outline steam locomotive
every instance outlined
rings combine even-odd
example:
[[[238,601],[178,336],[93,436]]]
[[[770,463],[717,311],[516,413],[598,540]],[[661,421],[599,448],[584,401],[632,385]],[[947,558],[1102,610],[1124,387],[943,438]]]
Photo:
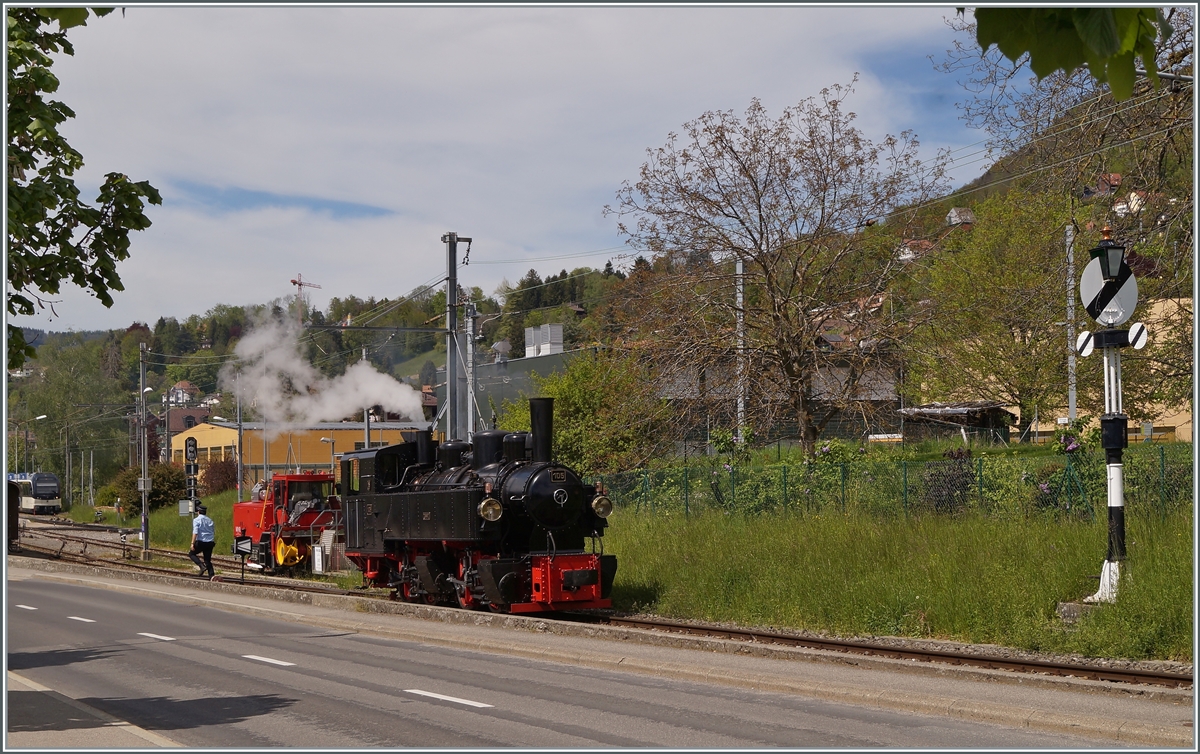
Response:
[[[532,433],[476,432],[470,443],[454,440],[435,445],[428,430],[411,441],[344,454],[341,463],[340,502],[344,519],[345,553],[371,584],[393,588],[397,597],[409,601],[515,613],[611,607],[610,594],[617,566],[616,556],[603,554],[602,537],[613,505],[602,489],[585,483],[575,471],[552,460],[553,398],[530,398]]]

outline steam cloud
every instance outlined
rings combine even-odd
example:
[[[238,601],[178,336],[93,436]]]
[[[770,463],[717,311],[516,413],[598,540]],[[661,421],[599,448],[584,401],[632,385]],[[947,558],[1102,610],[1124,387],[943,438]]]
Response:
[[[222,386],[240,396],[244,406],[253,403],[266,422],[269,437],[324,421],[339,421],[361,413],[364,407],[379,405],[385,410],[415,421],[423,421],[423,408],[420,394],[410,386],[376,370],[366,360],[352,364],[340,377],[326,378],[301,355],[297,323],[269,317],[257,322],[234,349],[241,363],[223,366],[220,376]]]

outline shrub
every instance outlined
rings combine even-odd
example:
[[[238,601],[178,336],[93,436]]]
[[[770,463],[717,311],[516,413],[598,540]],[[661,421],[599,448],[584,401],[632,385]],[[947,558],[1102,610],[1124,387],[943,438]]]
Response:
[[[185,474],[182,467],[171,463],[156,463],[148,466],[148,472],[152,485],[146,502],[150,511],[173,504],[184,497],[186,490]],[[141,470],[133,466],[122,471],[111,484],[120,502],[122,516],[141,515],[141,493],[136,486]]]
[[[115,507],[118,494],[116,489],[112,484],[108,484],[97,490],[95,498],[95,505],[99,507]]]
[[[199,481],[205,495],[211,495],[236,488],[238,483],[237,475],[238,465],[236,459],[223,459],[209,462],[203,470]]]
[[[927,509],[931,509],[939,513],[953,513],[962,511],[966,506],[977,484],[974,466],[970,449],[962,448],[948,450],[943,454],[946,460],[928,462],[924,465],[922,500]]]

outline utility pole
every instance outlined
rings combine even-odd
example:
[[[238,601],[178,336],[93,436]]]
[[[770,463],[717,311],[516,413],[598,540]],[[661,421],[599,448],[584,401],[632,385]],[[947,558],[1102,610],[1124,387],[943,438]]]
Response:
[[[237,470],[237,492],[238,502],[243,502],[243,429],[240,388],[240,370],[235,375],[235,384],[236,418],[238,425]]]
[[[447,439],[458,439],[459,425],[457,371],[458,349],[457,331],[458,327],[457,316],[457,247],[459,240],[468,243],[468,254],[472,238],[460,237],[454,232],[448,232],[440,239],[446,244],[447,256],[447,284],[446,309],[447,357],[446,377],[447,399]]]
[[[744,442],[743,429],[745,425],[745,332],[744,309],[744,263],[740,255],[736,261],[736,269],[737,365],[737,380],[736,441],[740,444]]]
[[[370,426],[369,407],[364,407],[364,450],[370,448]],[[367,347],[363,345],[362,352],[362,359],[365,363],[367,359]]]
[[[165,455],[165,462],[169,463],[173,461],[172,453],[169,417],[170,411],[170,390],[168,389],[163,396],[164,402],[164,415],[163,419],[164,433],[164,439],[163,444]]]
[[[1074,315],[1075,281],[1074,250],[1074,218],[1066,224],[1066,249],[1067,263],[1066,286],[1066,320],[1068,348],[1068,421],[1075,422],[1077,415],[1076,372],[1076,341]]]
[[[139,389],[141,444],[141,477],[138,485],[141,492],[142,502],[141,528],[142,544],[142,560],[149,560],[149,531],[148,508],[148,495],[151,489],[151,482],[148,476],[148,448],[146,426],[146,391],[147,343],[139,343],[140,349],[140,374]]]
[[[475,344],[478,313],[474,303],[467,303],[466,312],[468,330],[466,346],[467,352],[467,358],[466,362],[468,382],[467,413],[467,426],[466,439],[470,442],[476,429],[476,408],[475,404],[476,378]]]

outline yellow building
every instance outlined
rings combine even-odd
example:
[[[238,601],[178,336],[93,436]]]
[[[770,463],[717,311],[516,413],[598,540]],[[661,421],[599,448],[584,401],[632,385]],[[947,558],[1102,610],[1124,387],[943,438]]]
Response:
[[[338,459],[342,453],[366,448],[362,422],[321,423],[305,428],[280,430],[278,426],[264,425],[258,422],[242,424],[242,458],[245,484],[250,485],[273,474],[306,470],[321,471],[333,468],[337,474]],[[187,438],[193,438],[197,441],[198,463],[202,469],[211,461],[237,459],[238,427],[237,422],[205,422],[170,437],[172,462],[183,464]],[[411,438],[419,431],[428,428],[428,423],[394,422],[371,422],[370,427],[370,442],[372,447],[399,443]]]

